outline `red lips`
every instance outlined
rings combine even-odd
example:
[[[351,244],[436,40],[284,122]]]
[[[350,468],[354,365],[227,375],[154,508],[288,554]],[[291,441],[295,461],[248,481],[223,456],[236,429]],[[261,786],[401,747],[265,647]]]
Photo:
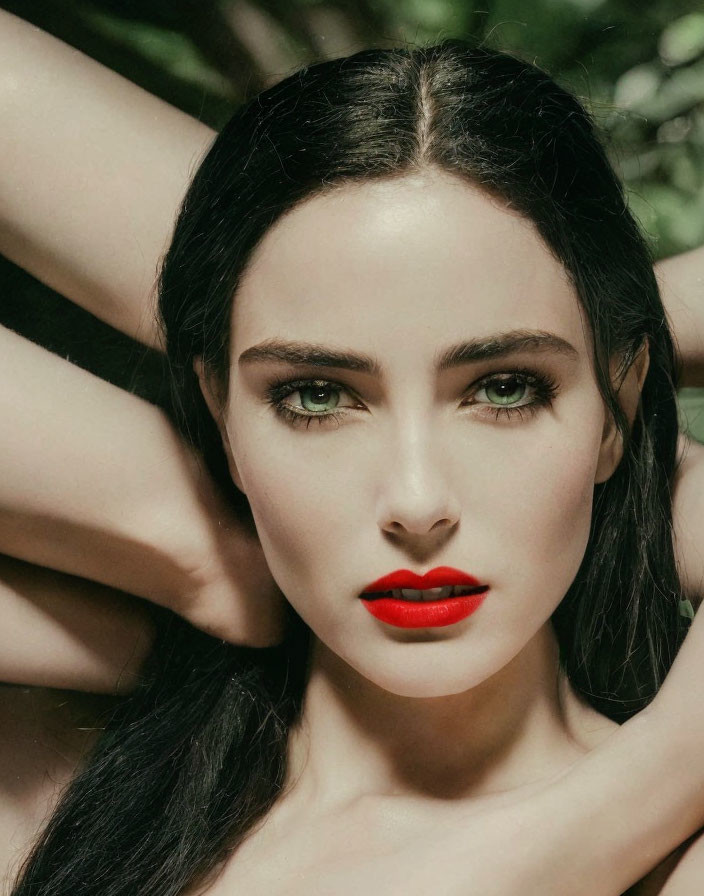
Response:
[[[452,585],[472,587],[485,587],[476,578],[460,570],[445,566],[433,569],[420,576],[408,570],[401,569],[382,577],[366,586],[361,593],[376,592],[384,592],[402,588],[421,590]]]

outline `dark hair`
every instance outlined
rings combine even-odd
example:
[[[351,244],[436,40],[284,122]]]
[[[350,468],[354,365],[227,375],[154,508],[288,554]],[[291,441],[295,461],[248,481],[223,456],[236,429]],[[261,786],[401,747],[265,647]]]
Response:
[[[233,296],[253,250],[275,221],[303,200],[347,182],[396,177],[433,166],[481,187],[530,218],[572,279],[593,331],[597,383],[624,439],[624,457],[610,480],[596,486],[590,540],[577,576],[554,616],[563,666],[578,692],[603,713],[621,721],[647,705],[659,686],[684,636],[671,530],[671,484],[676,462],[677,421],[674,350],[647,250],[587,114],[576,100],[536,67],[484,48],[451,39],[431,48],[374,50],[310,66],[262,93],[235,114],[214,143],[188,190],[160,276],[160,304],[180,426],[203,451],[210,469],[243,517],[248,506],[230,480],[215,426],[204,405],[191,364],[199,354],[225,390],[229,363],[229,322]],[[250,650],[225,645],[171,617],[160,636],[143,683],[117,712],[84,772],[72,784],[27,865],[15,894],[128,896],[172,894],[211,870],[273,804],[283,785],[288,728],[298,715],[306,679],[307,629],[293,612],[291,636],[281,648]],[[624,373],[646,338],[650,346],[650,364],[632,432],[617,401],[609,375],[608,360],[621,354]]]

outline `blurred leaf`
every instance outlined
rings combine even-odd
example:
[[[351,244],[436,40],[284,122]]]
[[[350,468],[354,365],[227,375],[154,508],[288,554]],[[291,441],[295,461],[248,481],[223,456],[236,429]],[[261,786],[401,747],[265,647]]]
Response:
[[[657,257],[688,248],[704,239],[704,11],[699,0],[553,0],[393,0],[75,0],[0,0],[2,5],[54,33],[145,87],[216,127],[223,125],[235,103],[296,66],[362,46],[433,42],[447,36],[474,37],[540,65],[579,96],[596,115],[612,157],[625,180],[632,207],[646,227]]]
[[[692,119],[688,116],[678,116],[665,122],[658,128],[656,137],[658,142],[663,143],[679,143],[686,139],[691,133],[692,129]]]
[[[85,20],[99,32],[137,51],[144,57],[175,77],[187,81],[234,100],[236,95],[222,74],[209,66],[188,37],[177,32],[142,22],[120,19],[96,9],[88,8],[85,13]]]
[[[449,13],[451,13],[453,4],[444,0],[407,0],[405,7],[405,16],[413,20],[422,28],[436,30],[446,27]]]
[[[663,80],[658,89],[642,96],[637,102],[631,103],[630,108],[641,113],[654,122],[660,123],[677,116],[704,102],[704,59],[686,67],[675,70]]]
[[[665,257],[687,248],[691,248],[704,242],[704,190],[700,189],[693,195],[688,195],[667,183],[645,182],[627,188],[628,204],[650,243],[657,257]]]
[[[688,599],[681,599],[679,602],[679,613],[686,618],[693,620],[695,615],[695,612],[690,600]]]
[[[659,43],[659,50],[660,56],[664,63],[671,66],[678,65],[692,61],[704,53],[704,13],[692,13],[676,20],[663,30]]]
[[[616,82],[614,90],[614,102],[620,107],[627,109],[640,109],[645,104],[653,101],[662,83],[662,72],[657,64],[650,62],[635,67],[625,72]]]
[[[686,432],[693,438],[704,443],[704,389],[684,388],[678,391],[678,407],[680,418],[680,429]]]

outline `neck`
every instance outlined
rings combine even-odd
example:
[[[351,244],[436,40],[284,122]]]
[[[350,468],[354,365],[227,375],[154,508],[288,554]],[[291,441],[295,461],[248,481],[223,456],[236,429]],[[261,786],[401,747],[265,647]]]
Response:
[[[511,791],[557,773],[582,755],[589,746],[580,740],[577,722],[601,717],[581,704],[559,671],[558,645],[549,622],[505,668],[477,687],[459,694],[432,698],[403,698],[377,687],[313,638],[309,677],[301,717],[290,736],[287,790],[319,806],[343,805],[368,796],[403,796],[453,800]]]

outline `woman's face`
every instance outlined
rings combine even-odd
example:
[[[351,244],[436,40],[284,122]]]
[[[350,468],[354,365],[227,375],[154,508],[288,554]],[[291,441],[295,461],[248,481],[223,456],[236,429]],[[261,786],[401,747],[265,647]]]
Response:
[[[594,484],[612,474],[619,458],[590,364],[589,332],[565,272],[545,246],[532,223],[462,180],[434,172],[345,186],[310,200],[280,219],[260,243],[235,298],[232,321],[232,362],[223,429],[235,482],[247,495],[268,564],[281,590],[325,647],[376,685],[399,695],[427,697],[459,693],[487,680],[526,647],[546,623],[575,577],[587,544]],[[400,628],[372,616],[359,596],[369,583],[399,568],[421,574],[442,565],[466,571],[491,587],[479,609],[461,622],[440,627]],[[502,340],[515,331],[538,332],[553,339],[489,358],[436,366],[458,344]],[[371,362],[366,370],[270,356],[254,347],[273,347],[355,355]]]

